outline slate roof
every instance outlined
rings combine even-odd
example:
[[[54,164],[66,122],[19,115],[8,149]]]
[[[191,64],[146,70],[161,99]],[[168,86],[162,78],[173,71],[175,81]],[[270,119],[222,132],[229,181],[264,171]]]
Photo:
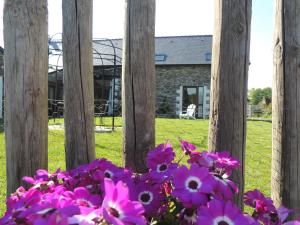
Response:
[[[211,56],[212,46],[212,35],[204,35],[200,36],[186,36],[164,37],[157,37],[155,41],[155,54],[166,54],[166,61],[156,61],[156,64],[181,65],[179,64],[211,64],[211,59],[210,61]]]
[[[197,35],[193,36],[177,36],[155,37],[155,43],[156,65],[192,65],[207,64],[211,64],[212,36],[213,35]],[[94,66],[101,65],[113,65],[114,60],[114,50],[116,53],[116,64],[120,66],[122,59],[122,39],[94,39],[93,42],[94,62]],[[50,44],[56,47],[53,48],[61,48],[61,43],[58,41],[54,41]],[[111,48],[113,44],[115,48]]]

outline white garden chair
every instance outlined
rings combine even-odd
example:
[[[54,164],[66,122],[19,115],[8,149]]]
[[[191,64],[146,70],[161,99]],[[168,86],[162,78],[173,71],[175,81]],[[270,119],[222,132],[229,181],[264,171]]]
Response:
[[[180,119],[196,119],[195,116],[196,109],[196,105],[194,104],[190,104],[187,108],[187,110],[180,113],[179,116]]]

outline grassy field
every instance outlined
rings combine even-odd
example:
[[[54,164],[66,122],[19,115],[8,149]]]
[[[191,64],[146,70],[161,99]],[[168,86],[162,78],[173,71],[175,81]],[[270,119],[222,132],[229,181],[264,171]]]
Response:
[[[261,189],[265,194],[270,195],[270,176],[271,154],[271,123],[252,121],[247,122],[247,140],[246,163],[246,190],[257,188]],[[188,140],[196,145],[201,150],[207,148],[208,120],[189,120],[167,119],[162,119],[158,118],[156,121],[156,142],[160,143],[170,139],[176,149],[177,157],[181,156],[181,151],[177,141],[179,137]],[[122,161],[121,142],[122,135],[121,122],[121,118],[116,118],[116,123],[117,127],[115,132],[111,133],[96,133],[96,151],[97,157],[106,157],[116,164],[121,165]],[[64,135],[63,131],[57,131],[49,130],[49,170],[53,171],[57,168],[65,169],[64,157]],[[5,209],[5,191],[6,187],[5,164],[4,132],[0,133],[0,217]],[[58,124],[64,122],[59,119],[55,121],[50,119],[49,124]],[[111,118],[105,118],[104,125],[111,125]],[[99,125],[99,118],[95,121]]]

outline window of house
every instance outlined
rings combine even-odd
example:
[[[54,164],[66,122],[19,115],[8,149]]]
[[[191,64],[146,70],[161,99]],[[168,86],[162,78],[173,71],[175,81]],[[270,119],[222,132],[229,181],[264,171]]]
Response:
[[[155,60],[156,62],[161,61],[166,61],[166,57],[168,57],[164,54],[155,54]]]
[[[205,60],[209,62],[211,61],[212,55],[211,53],[206,53],[205,56]]]

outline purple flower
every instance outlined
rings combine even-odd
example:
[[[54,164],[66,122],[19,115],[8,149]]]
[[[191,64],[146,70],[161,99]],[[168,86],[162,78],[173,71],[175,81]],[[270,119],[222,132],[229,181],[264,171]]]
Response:
[[[279,221],[277,211],[273,203],[272,199],[268,198],[267,198],[258,190],[252,190],[254,191],[249,191],[244,194],[244,201],[245,205],[247,205],[255,209],[253,216],[255,219],[259,220],[264,223],[268,224],[272,221]]]
[[[35,174],[34,178],[26,176],[23,177],[22,180],[28,183],[33,185],[41,183],[46,183],[51,181],[51,183],[58,183],[59,176],[62,174],[60,169],[59,169],[54,173],[52,174],[48,173],[48,171],[40,169],[41,170],[37,170],[36,175]]]
[[[196,146],[184,140],[180,140],[180,144],[183,151],[186,155],[192,154],[190,153],[196,150]]]
[[[220,170],[225,174],[228,176],[230,176],[232,172],[232,170],[238,168],[240,165],[238,161],[232,157],[230,157],[230,153],[228,152],[218,152],[214,154],[215,156],[215,167]],[[222,173],[221,175],[223,175]],[[212,155],[213,157],[213,154]]]
[[[171,180],[173,177],[176,170],[178,166],[179,165],[174,163],[170,164],[162,163],[163,164],[158,164],[156,168],[152,170],[149,171],[149,176],[154,182],[161,183],[167,180]]]
[[[103,216],[106,221],[115,225],[123,225],[135,224],[146,225],[146,220],[143,215],[144,209],[142,205],[138,202],[134,201],[130,201],[129,198],[128,187],[121,181],[114,185],[113,181],[109,179],[105,179],[105,196],[102,204]]]
[[[101,197],[98,195],[92,195],[87,189],[83,187],[75,188],[73,192],[69,191],[68,192],[64,192],[63,195],[68,197],[73,200],[74,204],[81,207],[96,208],[100,207],[100,206],[102,202]]]
[[[160,207],[164,199],[164,197],[162,193],[162,191],[159,185],[152,184],[144,182],[145,181],[141,181],[136,184],[131,185],[130,188],[130,199],[135,201],[139,201],[143,206],[145,210],[145,215],[148,216],[155,216],[159,210]]]
[[[96,220],[97,221],[101,221],[102,220],[102,216],[101,209],[98,209],[93,211],[87,215],[75,215],[71,217],[68,218],[68,224],[86,225],[95,225]]]
[[[285,223],[283,224],[285,225],[300,225],[300,221],[290,221]]]
[[[288,209],[282,206],[280,206],[277,210],[277,214],[280,221],[283,222],[285,221],[290,214],[291,212],[292,214],[293,210]]]
[[[42,208],[41,206],[40,210],[36,210],[35,213],[31,213],[28,217],[28,224],[41,225],[64,225],[68,224],[68,217],[71,217],[77,214],[80,214],[80,211],[78,207],[73,205],[69,205],[62,208],[57,209],[53,208]]]
[[[172,145],[171,144],[167,142],[168,143],[158,145],[156,148],[148,152],[146,160],[147,164],[147,166],[149,169],[156,170],[158,165],[164,164],[169,165],[174,160],[175,154],[173,151]]]
[[[203,152],[191,152],[190,157],[190,159],[188,161],[189,164],[197,163],[200,167],[205,167],[211,169],[212,169],[214,165],[214,161],[215,159],[212,153],[210,153],[205,151]]]
[[[207,207],[201,207],[199,208],[197,213],[198,217],[197,222],[198,225],[248,225],[252,224],[242,213],[238,207],[236,206],[231,202],[225,202],[217,200],[211,200],[213,201],[209,202]]]
[[[259,190],[255,189],[256,190],[246,192],[244,195],[244,201],[245,205],[247,205],[253,208],[258,212],[265,212],[276,211],[276,209],[273,203],[272,199],[268,198],[265,197]]]
[[[180,224],[183,225],[193,225],[197,223],[197,211],[196,209],[184,208],[183,208],[180,213],[179,220],[180,218]]]
[[[216,181],[216,185],[215,185],[213,190],[214,198],[221,200],[232,200],[233,198],[233,194],[238,193],[238,188],[235,183],[230,180],[217,176],[213,176]]]
[[[88,166],[88,170],[92,175],[94,179],[99,181],[103,181],[104,178],[109,178],[115,180],[113,181],[117,181],[123,177],[124,173],[124,169],[118,167],[111,162],[107,160],[102,158],[103,159],[98,159],[94,161],[89,165]]]
[[[206,204],[208,200],[208,195],[212,193],[215,184],[215,180],[209,172],[207,168],[202,168],[195,164],[192,164],[190,170],[186,166],[182,166],[178,168],[174,175],[174,182],[173,180],[174,189],[172,193],[173,196],[178,198],[183,204],[185,207],[190,208],[194,206],[198,206]]]

